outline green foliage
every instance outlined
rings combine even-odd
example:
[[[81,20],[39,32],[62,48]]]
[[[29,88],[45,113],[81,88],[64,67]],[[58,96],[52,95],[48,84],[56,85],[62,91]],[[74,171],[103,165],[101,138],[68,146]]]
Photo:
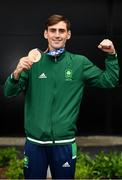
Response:
[[[115,176],[121,178],[122,180],[122,151],[121,153],[117,153],[117,156],[116,153],[114,159],[115,161],[114,165],[115,171]]]
[[[9,165],[5,174],[7,178],[14,179],[23,179],[24,178],[23,171],[23,165],[24,163],[22,159],[21,160],[17,159],[14,159],[10,161],[9,164]]]
[[[93,173],[93,177],[103,179],[109,179],[113,177],[114,176],[114,172],[112,159],[113,157],[112,158],[112,153],[108,154],[105,154],[103,151],[101,152],[97,155],[96,156],[95,161],[94,159]]]
[[[90,155],[89,155],[85,153],[80,152],[80,156],[78,153],[78,156],[76,166],[76,178],[79,179],[122,179],[122,153],[112,152],[106,153],[102,151],[101,151],[93,158],[95,159],[91,159]]]
[[[23,177],[23,160],[19,159],[18,156],[20,152],[18,151],[17,150],[17,149],[13,147],[8,147],[10,148],[4,148],[0,149],[0,167],[6,167],[6,171],[4,173],[5,177],[11,179],[22,179]]]
[[[93,163],[91,158],[88,154],[84,153],[82,153],[78,151],[77,160],[76,167],[76,171],[75,175],[76,179],[89,179],[92,172],[92,167]]]
[[[6,148],[0,149],[0,167],[4,167],[8,165],[11,159],[15,159],[18,153],[18,151],[13,147],[10,147]]]
[[[110,152],[106,154],[102,151],[100,153],[96,155],[96,157],[94,161],[92,176],[95,178],[104,179],[111,179],[122,178],[122,153],[112,152]]]

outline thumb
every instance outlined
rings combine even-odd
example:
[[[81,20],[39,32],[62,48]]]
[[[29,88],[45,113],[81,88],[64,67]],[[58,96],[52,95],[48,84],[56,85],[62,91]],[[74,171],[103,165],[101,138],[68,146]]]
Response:
[[[99,44],[98,47],[100,49],[102,49],[102,45]]]

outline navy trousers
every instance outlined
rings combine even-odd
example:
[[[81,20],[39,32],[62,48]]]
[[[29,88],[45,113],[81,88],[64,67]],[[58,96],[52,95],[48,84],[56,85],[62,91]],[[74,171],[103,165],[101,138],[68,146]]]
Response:
[[[64,145],[44,146],[32,143],[31,142],[27,140],[25,144],[24,159],[24,175],[25,179],[46,179],[47,175],[47,170],[48,166],[50,167],[51,175],[52,175],[52,179],[74,179],[75,174],[76,158],[76,143],[65,145]]]

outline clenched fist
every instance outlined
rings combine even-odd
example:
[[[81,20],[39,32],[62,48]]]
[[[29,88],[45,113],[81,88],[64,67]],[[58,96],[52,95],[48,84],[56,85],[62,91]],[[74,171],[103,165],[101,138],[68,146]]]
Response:
[[[98,46],[98,48],[105,52],[109,53],[110,54],[115,54],[116,53],[115,48],[112,41],[108,39],[104,39]]]

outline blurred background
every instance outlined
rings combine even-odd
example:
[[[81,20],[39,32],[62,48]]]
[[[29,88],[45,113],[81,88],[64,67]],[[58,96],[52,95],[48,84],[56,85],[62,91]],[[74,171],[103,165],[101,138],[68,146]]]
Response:
[[[13,1],[1,0],[0,5],[0,136],[24,136],[24,97],[22,93],[17,97],[10,99],[6,99],[3,94],[4,83],[6,79],[16,67],[19,59],[23,56],[27,55],[28,51],[36,47],[42,50],[45,50],[47,46],[46,42],[43,36],[44,24],[48,17],[53,14],[61,14],[67,17],[71,22],[72,37],[67,44],[67,50],[76,53],[85,55],[94,63],[101,68],[104,69],[105,54],[97,48],[98,44],[105,38],[108,38],[112,40],[116,48],[119,60],[120,68],[122,67],[122,53],[121,49],[122,43],[122,0],[104,0],[100,1],[96,0],[57,0],[29,0],[21,1],[23,0]],[[114,89],[110,89],[86,88],[85,91],[77,123],[78,130],[77,135],[122,135],[122,89],[121,85],[122,81],[122,73],[120,69],[120,85]]]

